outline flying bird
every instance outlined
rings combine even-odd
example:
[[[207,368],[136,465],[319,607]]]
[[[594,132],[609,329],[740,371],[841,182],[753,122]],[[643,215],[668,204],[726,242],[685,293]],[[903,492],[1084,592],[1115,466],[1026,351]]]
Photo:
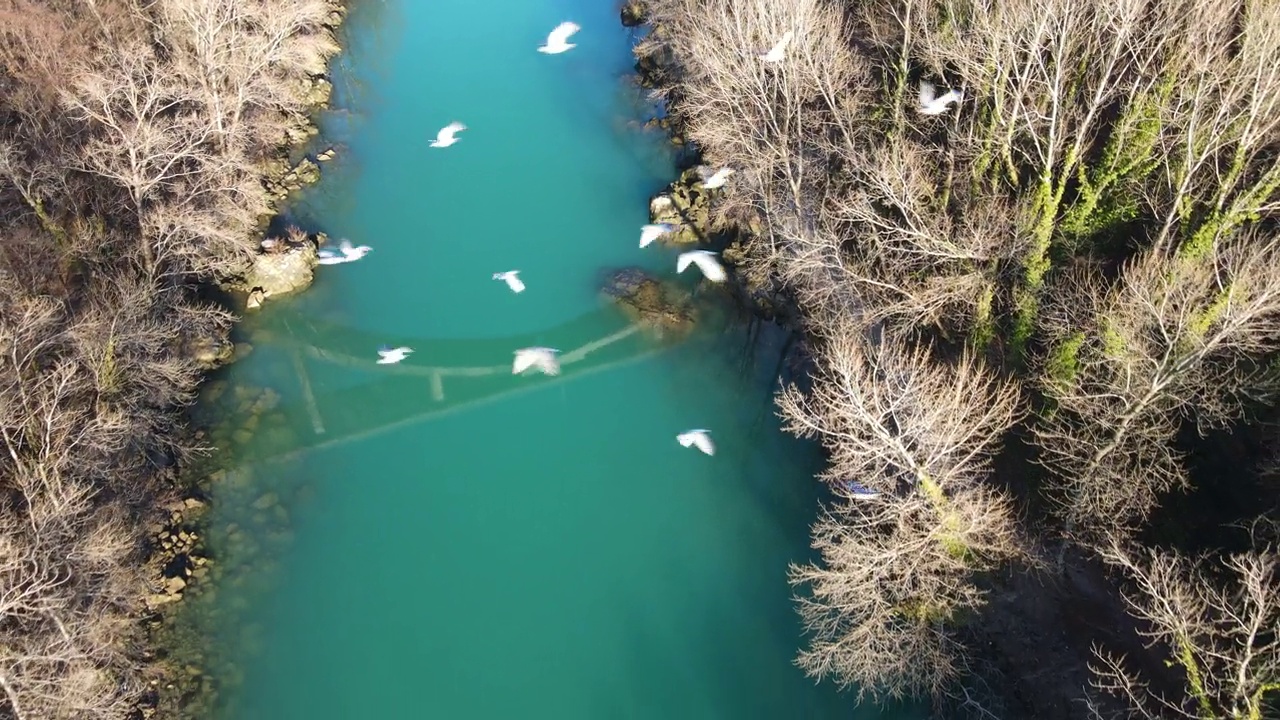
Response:
[[[547,54],[557,54],[565,52],[577,45],[567,42],[568,38],[581,29],[576,23],[566,21],[559,24],[550,32],[544,45],[539,47],[537,51]]]
[[[365,256],[372,248],[368,246],[353,246],[349,240],[344,239],[340,241],[337,251],[326,247],[317,251],[318,264],[325,265],[333,265],[353,262]]]
[[[852,499],[864,500],[865,499],[872,499],[880,496],[879,491],[874,491],[851,479],[847,479],[842,484]]]
[[[962,90],[952,89],[938,97],[936,88],[932,83],[926,80],[921,80],[919,84],[919,92],[918,97],[919,105],[918,110],[921,114],[930,116],[942,114],[947,110],[950,104],[959,102],[963,96]]]
[[[759,55],[764,62],[774,64],[781,62],[785,57],[786,48],[793,36],[793,31],[787,31],[775,45],[766,53]]]
[[[504,272],[494,273],[492,277],[495,280],[503,280],[513,292],[517,293],[524,292],[526,285],[518,278],[518,269]]]
[[[695,168],[697,172],[702,179],[702,186],[706,189],[714,189],[722,187],[730,176],[735,172],[732,168],[724,167],[712,172],[710,168],[704,165],[700,165]]]
[[[559,362],[556,355],[560,350],[544,347],[533,347],[516,350],[511,374],[518,374],[535,367],[545,374],[553,376],[559,374],[560,370]]]
[[[680,254],[677,259],[677,272],[682,273],[691,263],[696,265],[707,279],[713,282],[723,282],[728,276],[716,257],[716,253],[705,250],[692,250]]]
[[[714,455],[715,451],[715,447],[709,435],[709,431],[705,429],[694,429],[678,434],[676,440],[684,447],[695,447],[702,452],[710,456]]]
[[[400,362],[406,358],[413,350],[408,347],[398,347],[396,348],[384,348],[378,350],[379,357],[377,364],[395,364]]]
[[[676,225],[669,223],[658,223],[656,224],[647,224],[642,226],[639,244],[639,248],[644,248],[662,236],[672,232],[676,230]]]
[[[430,147],[436,147],[440,148],[449,147],[460,140],[456,136],[460,131],[468,130],[466,126],[460,122],[454,121],[439,131],[435,139],[430,143]]]

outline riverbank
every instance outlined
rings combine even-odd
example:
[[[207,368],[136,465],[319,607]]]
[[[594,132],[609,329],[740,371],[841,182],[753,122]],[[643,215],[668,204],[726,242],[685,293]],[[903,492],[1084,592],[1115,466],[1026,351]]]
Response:
[[[1222,454],[1187,430],[1209,415],[1224,424],[1259,416],[1226,400],[1231,390],[1196,386],[1200,374],[1274,358],[1277,347],[1227,323],[1210,279],[1218,273],[1251,284],[1240,321],[1266,326],[1280,318],[1268,297],[1280,287],[1275,240],[1249,233],[1243,204],[1224,214],[1186,215],[1176,232],[1177,202],[1220,208],[1232,189],[1162,185],[1163,178],[1195,172],[1149,160],[1155,129],[1184,130],[1190,148],[1201,130],[1152,109],[1169,98],[1142,96],[1147,105],[1110,94],[1130,79],[1083,48],[1141,46],[1133,28],[1106,17],[1053,30],[1083,55],[1070,63],[1100,95],[1055,98],[1056,115],[1039,123],[1044,95],[1038,88],[984,74],[991,61],[932,25],[935,17],[970,17],[964,35],[1008,41],[1009,66],[1023,61],[1018,39],[1044,14],[1079,19],[1088,9],[1066,0],[1030,13],[1011,7],[988,19],[930,2],[847,11],[817,0],[782,2],[658,0],[623,4],[622,24],[650,26],[637,51],[637,70],[666,101],[668,127],[708,165],[736,170],[723,195],[697,212],[696,235],[724,253],[743,298],[805,334],[811,386],[782,392],[779,407],[794,433],[823,440],[832,464],[820,477],[846,498],[813,531],[821,562],[792,569],[810,642],[798,661],[811,675],[857,686],[867,698],[926,695],[956,715],[1079,718],[1090,705],[1110,712],[1151,701],[1145,690],[1115,691],[1137,675],[1185,707],[1263,707],[1268,679],[1232,687],[1232,659],[1187,656],[1186,636],[1197,653],[1237,621],[1232,606],[1209,603],[1220,629],[1200,627],[1197,611],[1159,616],[1155,608],[1177,593],[1217,593],[1184,554],[1240,552],[1240,575],[1223,581],[1225,593],[1275,585],[1275,556],[1264,534],[1227,531],[1159,509],[1172,486],[1222,487],[1223,478],[1192,458]],[[1215,521],[1246,526],[1269,519],[1256,508],[1266,483],[1254,473],[1237,479],[1232,508],[1215,502]],[[1234,157],[1256,193],[1242,202],[1257,211],[1276,190],[1262,179],[1267,156],[1258,148]],[[966,89],[950,107],[928,115],[911,109],[922,82]],[[1134,397],[1123,379],[1152,364],[1156,386],[1175,377],[1186,384]],[[1176,55],[1133,71],[1156,85],[1187,72]],[[1172,292],[1191,314],[1132,313],[1130,308],[1157,305]],[[1196,539],[1156,540],[1169,522],[1205,528]],[[665,195],[697,198],[697,175],[685,174]],[[1211,243],[1233,260],[1211,273],[1200,258]],[[1163,43],[1194,43],[1194,34],[1152,24]],[[1248,353],[1215,355],[1203,344],[1243,342]],[[1135,630],[1150,622],[1158,640],[1178,646],[1144,643]],[[1265,639],[1247,650],[1276,657],[1277,644]],[[1095,264],[1122,269],[1117,279],[1087,272]],[[783,58],[768,64],[758,56],[777,43]],[[1131,200],[1145,191],[1161,201],[1139,208]],[[1266,448],[1255,445],[1242,463],[1255,465]],[[1098,392],[1121,399],[1109,408],[1097,402]],[[1152,333],[1179,341],[1148,346]],[[1268,94],[1239,78],[1241,92]],[[1098,110],[1121,102],[1118,119]]]
[[[316,134],[311,115],[328,101],[327,62],[338,49],[334,33],[347,9],[326,1],[245,5],[210,1],[193,3],[159,2],[142,9],[112,1],[91,6],[20,3],[1,28],[0,79],[9,102],[0,127],[0,210],[7,238],[0,268],[0,409],[5,452],[0,463],[0,488],[7,498],[0,519],[0,619],[3,625],[0,683],[8,712],[20,720],[88,713],[96,717],[171,716],[162,704],[190,670],[172,667],[148,630],[214,562],[202,554],[196,517],[206,504],[179,482],[187,466],[206,451],[201,436],[186,429],[185,410],[204,374],[245,353],[228,340],[234,312],[209,298],[230,291],[242,310],[268,297],[305,288],[319,238],[291,230],[273,242],[261,242],[270,221],[289,194],[319,177],[316,162],[295,153]]]

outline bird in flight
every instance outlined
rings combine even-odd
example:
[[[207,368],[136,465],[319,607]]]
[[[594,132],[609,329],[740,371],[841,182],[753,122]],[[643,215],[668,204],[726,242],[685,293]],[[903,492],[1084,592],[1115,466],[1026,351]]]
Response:
[[[365,256],[372,248],[368,246],[353,246],[349,240],[342,239],[336,251],[329,248],[320,249],[317,253],[319,265],[333,265],[353,262]]]
[[[560,350],[544,347],[533,347],[516,350],[511,374],[518,374],[535,367],[545,374],[553,376],[559,374],[560,366],[556,354]]]
[[[847,479],[842,484],[844,488],[852,499],[863,500],[879,497],[881,493],[872,490],[852,479]]]
[[[945,112],[951,103],[958,103],[964,95],[961,90],[952,89],[940,96],[937,95],[937,90],[933,83],[922,79],[919,84],[919,92],[918,97],[919,105],[918,110],[921,114],[930,116],[939,115]]]
[[[378,350],[379,357],[377,364],[395,364],[400,362],[406,358],[413,350],[408,347],[398,347],[396,348],[384,348]]]
[[[567,42],[568,38],[581,29],[576,23],[566,21],[559,24],[550,32],[544,45],[539,47],[537,51],[547,54],[557,54],[565,52],[577,45]]]
[[[716,257],[716,253],[705,250],[692,250],[680,254],[677,259],[677,272],[681,273],[691,264],[695,264],[707,279],[713,282],[723,282],[728,276]]]
[[[518,269],[504,272],[494,273],[492,277],[495,280],[503,280],[513,292],[517,293],[524,292],[526,285],[518,278]]]
[[[722,187],[730,176],[735,172],[732,168],[724,167],[712,172],[710,168],[704,165],[700,165],[695,168],[697,172],[702,179],[702,186],[706,189],[714,189]]]
[[[463,123],[454,121],[439,131],[435,139],[430,143],[430,147],[436,147],[441,148],[448,147],[459,141],[458,133],[467,129]]]
[[[715,447],[710,437],[708,429],[694,429],[678,434],[676,440],[684,447],[695,447],[702,452],[710,456],[714,455],[715,451]]]
[[[662,236],[672,232],[676,230],[676,226],[670,223],[658,223],[642,225],[639,243],[639,248],[644,248]]]
[[[779,41],[769,50],[760,56],[764,62],[774,64],[781,62],[785,57],[786,48],[793,37],[793,31],[786,31]]]

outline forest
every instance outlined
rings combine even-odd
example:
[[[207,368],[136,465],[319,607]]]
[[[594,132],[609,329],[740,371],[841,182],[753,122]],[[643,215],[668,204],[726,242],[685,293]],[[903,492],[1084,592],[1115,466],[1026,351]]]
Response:
[[[649,0],[637,11],[651,27],[638,47],[639,67],[664,99],[673,124],[707,164],[737,170],[713,219],[743,282],[788,300],[807,343],[807,381],[779,392],[777,409],[791,432],[820,441],[830,457],[823,479],[835,494],[812,529],[817,560],[791,568],[806,639],[796,662],[807,674],[853,688],[862,700],[928,696],[942,717],[1261,719],[1280,716],[1280,569],[1276,566],[1280,337],[1280,3],[1247,0]],[[780,41],[786,45],[780,62],[761,60]],[[849,479],[870,490],[852,494]]]
[[[309,122],[308,92],[337,48],[333,32],[342,10],[324,0],[0,0],[0,441],[0,716],[24,720],[139,717],[164,669],[147,647],[139,619],[148,592],[146,527],[175,492],[175,467],[202,448],[185,426],[184,411],[206,366],[200,350],[223,342],[234,317],[201,290],[245,272],[274,208],[263,182],[269,162],[283,156]]]

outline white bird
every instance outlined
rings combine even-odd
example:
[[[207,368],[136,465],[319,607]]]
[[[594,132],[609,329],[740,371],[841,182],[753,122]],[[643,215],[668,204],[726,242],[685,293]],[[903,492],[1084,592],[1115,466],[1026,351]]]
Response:
[[[919,92],[918,96],[919,106],[918,111],[924,115],[939,115],[946,111],[951,103],[960,101],[964,95],[961,90],[952,89],[938,97],[936,88],[932,83],[926,80],[921,80],[919,84]]]
[[[320,249],[317,253],[319,265],[333,265],[353,262],[365,256],[372,248],[368,246],[353,246],[349,240],[344,239],[339,242],[338,251],[328,248]]]
[[[559,362],[555,354],[560,350],[544,347],[532,347],[516,350],[512,370],[512,374],[519,374],[530,368],[536,367],[546,375],[558,375],[560,371]]]
[[[793,36],[793,31],[786,31],[782,37],[768,52],[761,55],[760,56],[763,61],[769,63],[780,63],[785,57],[786,48]]]
[[[716,258],[716,253],[705,250],[695,250],[682,253],[677,257],[677,272],[682,273],[691,263],[696,265],[707,279],[713,282],[723,282],[727,277],[726,272]]]
[[[697,172],[702,179],[702,186],[706,189],[715,189],[723,186],[728,178],[736,171],[728,167],[723,167],[713,173],[707,166],[701,165],[695,168]]]
[[[436,147],[440,148],[449,147],[460,140],[456,136],[460,131],[468,130],[466,126],[460,122],[454,121],[439,131],[435,139],[430,143],[430,147]]]
[[[874,491],[851,479],[844,481],[843,486],[852,499],[862,500],[878,498],[880,495],[879,491]]]
[[[642,226],[639,244],[639,248],[644,248],[662,236],[672,232],[676,230],[676,226],[670,223],[658,223],[656,224],[647,224]]]
[[[413,350],[408,347],[398,347],[390,349],[385,348],[378,350],[379,357],[377,364],[395,364],[400,362],[406,358]]]
[[[492,277],[495,280],[503,280],[513,292],[517,293],[524,292],[526,285],[518,278],[518,269],[504,272],[494,273]]]
[[[559,24],[550,32],[544,45],[538,48],[538,51],[547,54],[557,54],[562,53],[576,46],[576,44],[566,42],[569,37],[581,29],[576,23],[566,21]]]
[[[709,431],[705,429],[694,429],[678,434],[676,438],[680,445],[687,447],[695,447],[702,452],[710,456],[715,454],[715,447],[709,435]]]

